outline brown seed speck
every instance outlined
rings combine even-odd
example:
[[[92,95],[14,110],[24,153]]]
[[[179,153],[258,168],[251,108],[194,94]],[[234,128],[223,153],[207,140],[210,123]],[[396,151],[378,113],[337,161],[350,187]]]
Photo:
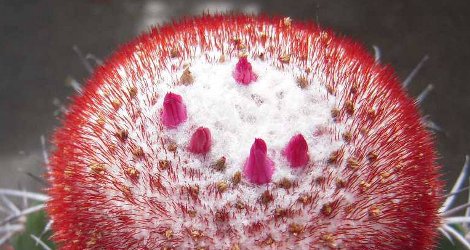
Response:
[[[372,151],[368,153],[367,156],[367,157],[369,161],[373,161],[377,160],[378,156],[379,155],[375,152]]]
[[[262,241],[262,244],[266,246],[271,246],[275,243],[274,239],[270,236],[267,236],[265,240]]]
[[[167,229],[164,233],[166,238],[168,239],[172,239],[173,237],[173,231],[171,229]]]
[[[225,181],[221,181],[217,183],[217,188],[218,192],[222,193],[226,191],[228,187],[228,185]]]
[[[355,208],[354,204],[348,204],[344,206],[344,211],[346,214],[350,214],[353,210]]]
[[[239,209],[244,209],[245,208],[245,204],[241,201],[237,201],[235,205],[236,208]]]
[[[171,58],[175,58],[180,56],[180,53],[178,49],[176,48],[172,48],[170,51],[170,56]]]
[[[274,212],[274,217],[277,219],[286,217],[288,212],[286,209],[278,208],[276,208]]]
[[[189,217],[193,218],[196,217],[197,214],[195,210],[188,210],[187,212],[189,216]]]
[[[191,229],[190,234],[193,239],[194,240],[196,241],[200,239],[203,235],[202,231],[198,230],[192,230]]]
[[[343,179],[337,178],[336,181],[336,187],[339,189],[344,188],[346,185],[346,181]]]
[[[216,169],[218,171],[224,171],[226,168],[226,158],[223,156],[217,160],[213,165],[214,169]]]
[[[342,136],[343,140],[347,143],[349,143],[351,141],[352,137],[352,136],[351,132],[344,132]]]
[[[139,171],[135,168],[128,168],[127,167],[126,172],[129,176],[133,178],[137,178],[139,175]]]
[[[292,235],[297,236],[303,232],[304,228],[302,225],[295,223],[290,223],[288,229],[289,231]]]
[[[279,61],[284,64],[286,64],[290,63],[291,57],[291,55],[289,54],[285,54],[279,57]]]
[[[265,191],[264,191],[260,198],[261,203],[265,205],[266,205],[274,200],[274,198],[272,194],[267,190]]]
[[[290,189],[292,187],[292,183],[289,179],[285,178],[282,178],[278,184],[278,186],[284,189]]]
[[[335,95],[336,91],[334,87],[331,85],[327,85],[326,88],[327,88],[327,92],[332,95]]]
[[[331,111],[331,117],[334,119],[338,118],[340,114],[340,110],[337,108],[333,108]]]
[[[194,80],[194,79],[191,72],[190,72],[189,68],[186,68],[183,72],[180,78],[180,84],[187,86],[193,84]]]
[[[219,58],[218,62],[219,60],[219,63],[224,63],[226,60],[225,55],[222,54]]]
[[[199,194],[200,189],[198,185],[192,185],[194,186],[189,186],[188,188],[188,192],[192,197],[197,198]]]
[[[262,40],[264,40],[268,37],[267,36],[266,32],[262,31],[258,33],[260,34],[259,35]]]
[[[333,234],[329,233],[328,233],[321,235],[321,241],[324,242],[325,245],[331,248],[336,248],[337,246],[336,242],[335,244],[335,239]]]
[[[242,172],[238,171],[233,175],[232,180],[233,185],[238,185],[240,183],[241,179],[241,173]]]
[[[392,175],[388,172],[381,172],[380,174],[381,178],[381,182],[383,183],[387,182],[388,178]]]
[[[359,163],[358,159],[354,157],[350,157],[347,161],[347,167],[351,168],[352,169],[357,169],[359,167]]]
[[[114,109],[117,110],[121,107],[121,101],[117,99],[115,99],[111,101],[111,104]]]
[[[374,119],[376,115],[376,110],[371,108],[371,110],[370,108],[367,112],[367,117],[370,119]]]
[[[235,38],[232,38],[232,43],[236,46],[237,46],[241,43],[241,39],[237,37],[233,37]]]
[[[353,115],[355,111],[355,107],[353,102],[351,101],[347,101],[345,104],[345,109],[347,113],[347,114],[352,115]]]
[[[215,220],[219,222],[227,222],[229,220],[229,216],[228,212],[224,211],[217,211],[215,214]]]
[[[176,152],[177,148],[177,147],[176,143],[172,143],[174,142],[170,143],[167,147],[168,151],[173,152],[173,153]]]
[[[283,25],[287,27],[291,27],[292,23],[292,19],[290,17],[287,17],[283,18]]]
[[[358,86],[359,85],[355,84],[353,86],[352,84],[351,90],[350,90],[352,94],[356,94],[358,90]]]
[[[304,205],[307,205],[311,203],[312,201],[312,197],[310,195],[304,194],[302,195],[298,198],[298,201]]]
[[[297,82],[298,86],[302,89],[304,89],[309,86],[309,82],[307,78],[305,76],[301,76],[297,78]]]
[[[373,205],[370,207],[369,214],[372,218],[377,218],[381,213],[381,211],[379,207],[375,205]]]
[[[119,185],[119,187],[117,187],[122,193],[125,197],[126,199],[130,200],[132,197],[132,193],[130,187],[123,185]]]
[[[135,157],[140,158],[144,157],[144,153],[142,147],[139,147],[135,149],[132,152],[132,153]]]
[[[137,94],[137,88],[134,86],[130,87],[129,87],[128,91],[130,99],[131,98],[135,98]]]
[[[363,136],[367,136],[369,133],[369,132],[368,128],[364,127],[363,126],[360,130],[360,132]]]
[[[105,173],[105,164],[101,163],[93,163],[89,165],[89,167],[94,173],[102,175]]]
[[[330,155],[327,161],[330,164],[335,164],[339,163],[340,160],[343,154],[342,150],[335,150],[337,151],[333,151]]]
[[[330,216],[332,214],[333,210],[332,204],[331,203],[327,203],[322,206],[321,213],[326,216]]]
[[[97,118],[96,122],[100,127],[103,127],[104,126],[106,122],[105,118],[100,115],[98,119]]]
[[[230,249],[231,250],[240,250],[240,247],[238,243],[235,243],[234,245],[233,243]]]
[[[327,40],[329,38],[329,34],[325,31],[321,31],[320,33],[320,37],[324,40]]]
[[[125,142],[128,138],[128,133],[127,131],[122,129],[118,129],[116,133],[114,134],[121,142]]]
[[[171,163],[169,162],[171,161],[165,160],[160,160],[159,163],[159,167],[161,170],[165,170],[169,168]]]
[[[363,180],[362,180],[359,185],[360,191],[363,192],[367,191],[367,190],[371,185],[371,184],[366,182]]]

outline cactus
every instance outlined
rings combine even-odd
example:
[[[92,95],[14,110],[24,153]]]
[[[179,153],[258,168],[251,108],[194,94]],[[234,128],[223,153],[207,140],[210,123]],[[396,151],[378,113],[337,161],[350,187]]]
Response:
[[[49,183],[47,210],[53,221],[54,241],[63,249],[216,249],[429,249],[435,245],[441,221],[439,207],[443,200],[439,170],[430,133],[426,130],[414,101],[404,92],[392,70],[379,64],[357,43],[322,29],[312,23],[293,22],[290,18],[218,15],[206,15],[154,29],[122,47],[94,73],[80,95],[76,97],[54,138],[56,149],[50,158]]]

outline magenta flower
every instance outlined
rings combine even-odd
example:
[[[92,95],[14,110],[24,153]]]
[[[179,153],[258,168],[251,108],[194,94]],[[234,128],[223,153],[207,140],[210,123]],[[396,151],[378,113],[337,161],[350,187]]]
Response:
[[[244,173],[250,182],[259,185],[269,183],[271,180],[272,175],[274,171],[274,164],[271,159],[268,158],[267,153],[267,146],[265,142],[261,139],[255,139],[255,140],[251,148],[249,156],[246,161],[244,167]]]
[[[309,159],[308,150],[308,146],[306,141],[304,137],[300,134],[298,134],[291,138],[291,139],[282,153],[283,153],[289,162],[291,166],[291,167],[296,168],[304,166],[308,163]]]
[[[188,148],[189,151],[196,154],[204,154],[208,152],[209,152],[212,143],[211,134],[209,129],[204,127],[199,127],[193,134],[189,145]]]
[[[256,81],[257,77],[255,73],[253,71],[251,63],[248,60],[246,56],[242,56],[236,65],[235,69],[233,73],[233,76],[237,83],[244,85],[248,85],[253,82]]]
[[[161,117],[163,125],[169,128],[176,128],[180,124],[187,120],[187,116],[186,107],[183,101],[181,96],[170,92],[165,95]]]

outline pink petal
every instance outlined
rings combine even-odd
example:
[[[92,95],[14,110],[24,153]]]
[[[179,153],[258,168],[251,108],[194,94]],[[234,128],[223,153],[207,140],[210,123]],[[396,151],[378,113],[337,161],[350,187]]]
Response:
[[[299,134],[292,137],[288,144],[282,152],[283,154],[291,164],[291,167],[295,168],[304,166],[308,163],[309,159],[308,150],[308,146],[306,141],[303,135]]]
[[[244,174],[249,180],[251,182],[259,185],[269,183],[273,174],[274,170],[274,164],[272,160],[267,157],[267,147],[265,142],[261,139],[256,139],[251,148],[250,154],[245,163],[244,168]]]
[[[165,95],[163,106],[163,110],[161,116],[161,118],[163,125],[169,128],[176,128],[180,124],[187,120],[187,116],[186,107],[184,104],[181,96],[170,92]]]
[[[248,61],[246,56],[242,56],[244,57],[241,57],[236,65],[235,69],[233,73],[233,76],[237,83],[244,85],[248,85],[249,84],[257,79],[257,75],[253,72],[251,63],[249,62]]]
[[[190,141],[188,148],[189,151],[193,153],[200,154],[204,154],[208,152],[211,148],[212,141],[211,136],[210,130],[207,128],[203,127],[199,127],[193,134]]]

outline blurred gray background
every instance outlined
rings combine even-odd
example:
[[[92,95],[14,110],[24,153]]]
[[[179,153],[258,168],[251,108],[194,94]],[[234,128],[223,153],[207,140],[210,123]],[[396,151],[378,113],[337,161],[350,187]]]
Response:
[[[0,0],[0,187],[38,189],[46,187],[30,175],[39,176],[43,175],[44,165],[40,137],[49,138],[59,123],[58,113],[61,105],[66,105],[74,91],[70,84],[72,78],[83,84],[89,74],[72,47],[76,46],[85,54],[90,53],[103,60],[117,48],[151,26],[164,23],[183,16],[197,15],[205,11],[213,12],[232,11],[289,16],[295,20],[315,20],[322,26],[331,28],[340,34],[346,35],[360,41],[370,50],[374,44],[381,49],[383,63],[394,67],[398,76],[403,80],[425,55],[429,55],[429,59],[413,80],[409,95],[416,96],[429,84],[434,84],[434,89],[422,104],[422,111],[444,130],[435,134],[440,163],[444,166],[443,179],[449,183],[454,181],[463,163],[465,155],[470,153],[470,130],[468,126],[470,114],[470,75],[468,71],[470,56],[470,4],[467,0],[442,1],[434,0],[412,1],[304,0],[284,1],[280,0],[252,1],[241,0],[195,1],[170,0],[162,1],[138,1],[86,0],[74,1],[52,0],[45,1],[33,0]]]

